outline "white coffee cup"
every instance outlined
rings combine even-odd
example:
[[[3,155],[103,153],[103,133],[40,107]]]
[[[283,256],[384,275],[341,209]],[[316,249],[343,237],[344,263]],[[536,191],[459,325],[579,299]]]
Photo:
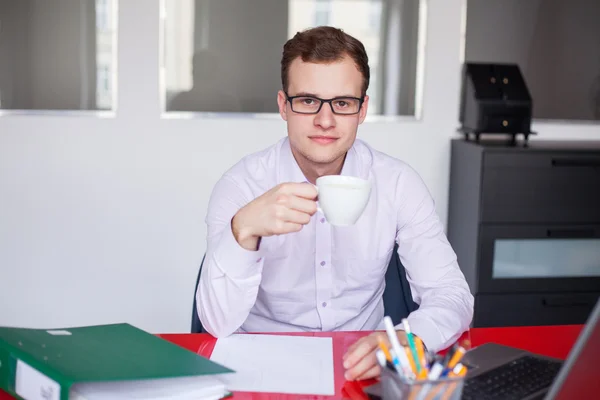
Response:
[[[330,175],[319,177],[316,181],[319,207],[330,224],[338,226],[349,226],[355,224],[362,214],[369,200],[371,189],[371,183],[367,180],[355,177],[338,175]]]

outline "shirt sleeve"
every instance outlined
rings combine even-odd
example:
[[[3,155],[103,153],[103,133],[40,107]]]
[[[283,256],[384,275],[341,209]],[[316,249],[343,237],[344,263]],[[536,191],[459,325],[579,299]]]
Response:
[[[215,337],[227,336],[236,331],[244,322],[255,303],[262,275],[263,255],[260,248],[256,251],[250,251],[241,247],[232,233],[231,220],[240,209],[251,200],[230,178],[223,177],[216,185],[210,198],[206,220],[207,226],[207,250],[196,295],[198,315],[205,329]]]
[[[397,233],[398,253],[401,261],[405,268],[410,285],[413,299],[420,307],[407,318],[413,333],[421,338],[426,347],[432,351],[438,351],[452,345],[469,326],[472,320],[474,300],[464,276],[458,265],[456,255],[445,235],[443,226],[436,212],[434,201],[422,179],[413,169],[407,166],[398,180],[396,199],[399,206],[397,220]]]

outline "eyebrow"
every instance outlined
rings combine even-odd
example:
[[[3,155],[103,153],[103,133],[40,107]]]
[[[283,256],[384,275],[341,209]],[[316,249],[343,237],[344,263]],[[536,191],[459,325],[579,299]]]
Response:
[[[302,96],[309,97],[322,98],[316,94],[308,92],[300,92],[294,95],[295,96]],[[361,98],[358,96],[356,96],[352,94],[345,94],[341,95],[337,95],[334,97],[332,98]]]

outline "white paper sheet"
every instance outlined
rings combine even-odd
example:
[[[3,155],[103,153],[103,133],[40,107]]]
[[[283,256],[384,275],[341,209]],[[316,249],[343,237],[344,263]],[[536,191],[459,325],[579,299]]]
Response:
[[[236,334],[229,337],[218,339],[210,359],[236,371],[232,374],[221,374],[220,378],[225,382],[227,388],[234,391],[271,392],[298,394],[334,395],[333,347],[331,338],[293,336],[258,334]]]
[[[213,375],[180,377],[157,379],[150,379],[126,381],[78,383],[71,388],[69,399],[77,400],[113,400],[117,399],[158,400],[176,400],[221,399],[228,393],[219,373],[218,377]]]

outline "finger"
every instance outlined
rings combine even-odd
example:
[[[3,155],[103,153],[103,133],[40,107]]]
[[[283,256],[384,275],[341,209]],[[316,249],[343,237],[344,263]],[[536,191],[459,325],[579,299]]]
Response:
[[[377,339],[375,335],[370,335],[363,339],[365,340],[360,340],[356,343],[356,347],[350,351],[348,353],[346,360],[344,360],[344,368],[349,369],[353,368],[353,367],[370,354],[372,353],[373,358],[373,362],[375,361],[373,352],[377,345]]]
[[[357,380],[363,380],[373,378],[380,376],[381,372],[381,368],[379,364],[376,364],[368,370],[361,375],[354,379]]]
[[[317,203],[313,200],[300,197],[293,195],[287,196],[287,206],[292,209],[306,213],[310,215],[314,215],[317,210]]]
[[[310,222],[311,215],[303,212],[283,207],[276,215],[277,219],[283,222],[306,225]]]
[[[313,200],[316,199],[318,192],[314,185],[307,183],[283,183],[280,188],[282,192],[288,194],[293,195],[307,199]]]
[[[274,234],[282,234],[296,232],[300,231],[304,225],[300,224],[287,222],[282,222],[275,231]]]
[[[363,345],[363,342],[368,341],[373,341],[373,346],[377,348],[379,341],[380,337],[384,343],[389,347],[389,340],[386,334],[379,332],[375,332],[361,338],[352,344],[347,350],[343,357],[345,361],[355,349]]]
[[[402,346],[408,346],[408,342],[405,331],[399,330],[398,329],[397,334],[399,342]]]
[[[353,380],[365,374],[378,365],[374,351],[372,351],[362,358],[352,367],[346,371],[345,378],[348,380]]]
[[[356,341],[351,345],[349,346],[344,355],[343,358],[344,362],[349,356],[349,355],[353,353],[355,349],[361,345],[363,341],[368,340],[368,336],[365,336]]]

